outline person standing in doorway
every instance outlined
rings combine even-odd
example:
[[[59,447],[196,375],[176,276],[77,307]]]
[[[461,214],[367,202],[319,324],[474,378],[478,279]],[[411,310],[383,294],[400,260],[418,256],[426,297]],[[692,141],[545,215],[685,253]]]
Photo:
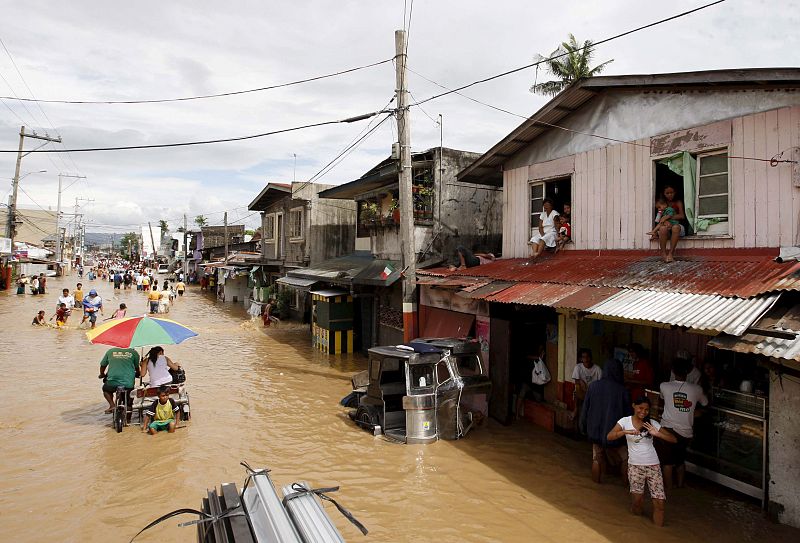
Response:
[[[574,384],[574,396],[575,408],[572,414],[573,420],[577,415],[579,418],[578,428],[584,427],[580,420],[581,408],[589,385],[593,382],[599,380],[602,376],[602,369],[593,363],[591,350],[585,348],[581,348],[578,355],[579,359],[572,373],[572,377]]]
[[[527,355],[524,363],[520,364],[520,372],[517,377],[518,386],[516,403],[515,408],[515,415],[517,420],[521,419],[523,412],[524,401],[529,395],[535,401],[543,401],[543,385],[536,383],[534,376],[539,361],[546,369],[545,358],[546,350],[544,344],[538,344],[535,355]]]
[[[631,511],[638,516],[642,513],[645,485],[647,484],[653,504],[653,522],[658,526],[663,526],[666,496],[658,457],[653,442],[654,438],[674,443],[676,439],[673,434],[661,429],[659,422],[649,419],[650,401],[647,397],[643,396],[633,401],[633,415],[621,418],[607,436],[607,441],[614,441],[625,436],[628,448],[628,475],[630,491],[632,499]]]
[[[705,406],[709,404],[701,386],[687,381],[688,367],[690,362],[681,358],[676,358],[673,363],[673,369],[674,379],[660,384],[660,392],[664,402],[664,408],[661,420],[661,424],[664,430],[673,433],[676,439],[676,443],[657,443],[657,452],[662,465],[665,484],[667,489],[671,489],[675,476],[675,485],[679,488],[683,487],[685,474],[685,466],[686,452],[693,437],[693,426],[695,411],[698,404]]]
[[[625,381],[629,388],[632,398],[636,398],[646,395],[645,389],[653,386],[654,374],[650,361],[646,358],[643,346],[637,343],[632,343],[629,347],[628,351],[629,359],[629,364],[626,370]]]
[[[623,383],[623,367],[619,360],[611,359],[606,362],[601,380],[590,383],[583,403],[581,417],[582,429],[592,444],[592,478],[595,483],[601,483],[606,470],[608,460],[612,460],[619,464],[623,480],[627,481],[627,471],[628,451],[624,439],[609,441],[607,437],[609,429],[613,427],[618,420],[631,414],[631,403],[629,393]]]

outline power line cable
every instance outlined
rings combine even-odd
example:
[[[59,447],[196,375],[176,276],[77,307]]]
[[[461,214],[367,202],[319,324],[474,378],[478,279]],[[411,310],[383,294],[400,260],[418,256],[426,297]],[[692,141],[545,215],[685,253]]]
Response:
[[[172,98],[139,100],[70,100],[48,99],[43,100],[15,97],[0,97],[2,99],[17,100],[23,102],[32,102],[66,104],[143,104],[177,102],[232,96],[265,91],[301,84],[334,77],[381,65],[392,61],[392,58],[335,72],[294,81],[250,89],[212,94]]]
[[[30,151],[28,153],[58,153],[81,152],[114,151],[127,150],[148,149],[181,147],[214,144],[255,139],[273,135],[333,124],[351,123],[366,120],[382,113],[389,113],[389,111],[377,111],[343,119],[326,121],[277,130],[251,135],[219,139],[144,145],[68,149],[45,149]],[[17,153],[17,150],[0,150],[0,153]]]
[[[542,58],[534,62],[460,86],[456,88],[427,98],[410,105],[411,106],[416,106],[468,88],[519,72],[527,69],[568,55],[569,51],[546,58]],[[600,45],[649,28],[683,17],[722,3],[727,0],[717,0],[699,7],[650,23],[592,43],[592,49]]]

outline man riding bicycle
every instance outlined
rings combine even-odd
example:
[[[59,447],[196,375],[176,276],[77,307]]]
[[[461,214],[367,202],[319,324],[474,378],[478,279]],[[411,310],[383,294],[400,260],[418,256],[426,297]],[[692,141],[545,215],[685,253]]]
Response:
[[[112,413],[115,407],[114,394],[118,387],[124,387],[127,393],[135,388],[135,379],[137,375],[140,357],[136,349],[114,347],[107,351],[100,363],[100,373],[98,377],[104,380],[102,387],[103,394],[110,407],[104,413]]]

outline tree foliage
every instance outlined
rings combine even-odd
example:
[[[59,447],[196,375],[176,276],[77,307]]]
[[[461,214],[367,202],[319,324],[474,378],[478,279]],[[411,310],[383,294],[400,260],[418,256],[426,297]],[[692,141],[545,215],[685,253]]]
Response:
[[[198,227],[207,226],[207,219],[203,216],[205,215],[197,215],[194,220]]]
[[[167,233],[169,230],[169,226],[167,221],[162,219],[163,220],[159,220],[159,228],[161,229],[162,235]]]
[[[592,58],[594,53],[592,41],[586,40],[581,46],[573,34],[569,33],[569,41],[563,43],[547,57],[537,54],[535,60],[542,63],[553,76],[558,79],[535,84],[530,88],[531,92],[550,96],[554,96],[574,82],[580,79],[592,77],[601,73],[614,59],[606,61],[594,67],[590,67]]]

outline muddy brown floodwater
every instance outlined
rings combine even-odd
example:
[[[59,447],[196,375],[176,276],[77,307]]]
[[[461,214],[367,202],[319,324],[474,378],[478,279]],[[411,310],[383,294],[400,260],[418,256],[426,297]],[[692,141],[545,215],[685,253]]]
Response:
[[[627,513],[628,494],[618,477],[599,487],[589,480],[590,446],[522,424],[506,428],[492,422],[459,441],[416,446],[393,444],[355,428],[337,402],[350,391],[349,376],[363,368],[366,360],[357,356],[327,356],[312,350],[306,330],[287,326],[264,333],[239,307],[221,306],[195,289],[174,305],[169,317],[193,328],[200,336],[177,346],[166,346],[166,353],[186,368],[193,418],[173,435],[146,436],[133,425],[117,435],[111,427],[96,375],[105,347],[88,344],[73,315],[68,329],[35,328],[29,322],[40,307],[52,315],[59,288],[75,286],[76,277],[49,280],[46,297],[0,293],[0,523],[0,541],[126,541],[151,520],[178,507],[198,507],[205,489],[230,480],[240,486],[244,475],[238,462],[245,460],[255,467],[269,467],[279,485],[302,479],[318,486],[342,486],[335,497],[371,530],[365,538],[330,507],[330,515],[348,541],[524,542],[567,541],[679,542],[696,541],[799,541],[800,531],[766,522],[757,506],[699,481],[667,498],[667,526],[657,530],[648,519]],[[109,283],[84,281],[85,285],[97,288],[106,301],[106,316],[124,300],[133,314],[145,312],[145,297],[134,290],[114,294]],[[178,527],[174,518],[145,533],[138,541],[195,541],[195,529]]]

